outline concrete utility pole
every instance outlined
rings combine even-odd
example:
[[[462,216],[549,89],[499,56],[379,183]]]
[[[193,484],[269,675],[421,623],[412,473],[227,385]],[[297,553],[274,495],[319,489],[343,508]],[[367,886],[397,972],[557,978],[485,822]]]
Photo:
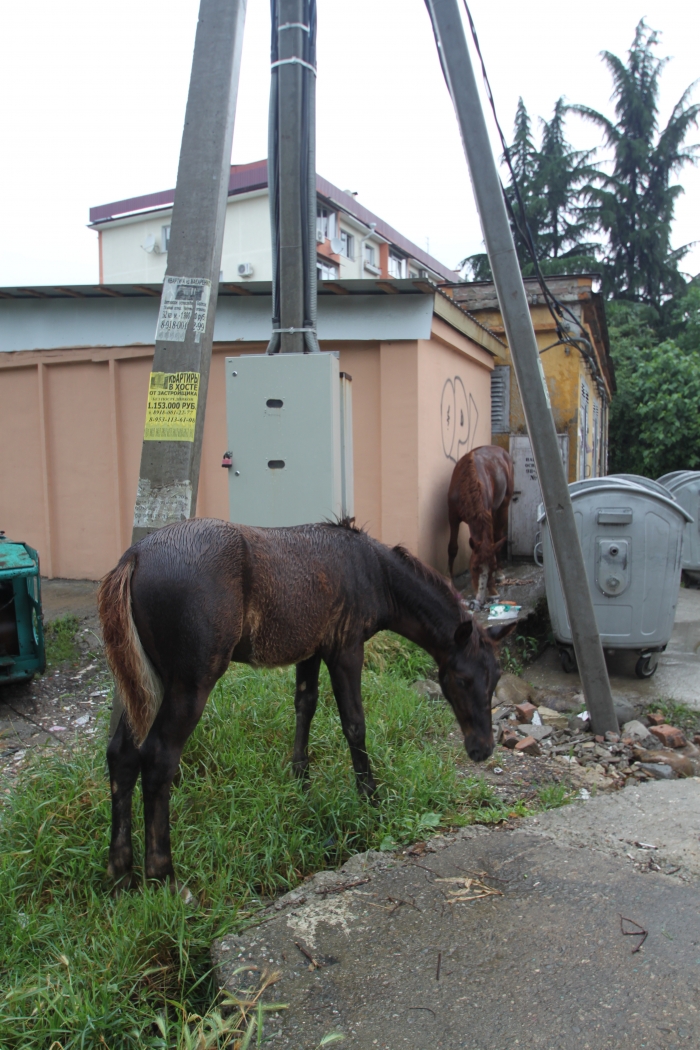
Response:
[[[228,194],[233,131],[247,0],[201,0],[176,186],[167,267],[162,294],[151,377],[132,538],[132,543],[163,526],[195,515],[203,431],[220,270],[225,214]]]
[[[316,325],[317,282],[316,261],[315,71],[316,0],[272,0],[271,90],[269,120],[268,175],[271,223],[273,270],[273,332],[267,353],[319,352]]]
[[[562,465],[550,403],[520,269],[477,88],[457,0],[426,0],[433,26],[442,66],[458,119],[486,245],[541,486],[586,702],[596,734],[618,730],[608,677],[564,469]]]
[[[193,517],[196,507],[204,421],[230,174],[231,151],[247,0],[201,0],[175,194],[167,267],[160,305],[132,533],[132,544],[165,525]],[[110,738],[116,730],[124,708],[116,687],[110,723]]]

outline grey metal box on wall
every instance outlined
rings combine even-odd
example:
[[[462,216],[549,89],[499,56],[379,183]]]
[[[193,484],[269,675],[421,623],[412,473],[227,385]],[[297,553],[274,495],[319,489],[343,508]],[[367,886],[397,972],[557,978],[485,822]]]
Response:
[[[352,432],[350,377],[340,374],[338,353],[303,354],[247,355],[226,359],[226,395],[228,445],[232,459],[229,475],[229,519],[237,523],[270,527],[289,526],[353,515]]]

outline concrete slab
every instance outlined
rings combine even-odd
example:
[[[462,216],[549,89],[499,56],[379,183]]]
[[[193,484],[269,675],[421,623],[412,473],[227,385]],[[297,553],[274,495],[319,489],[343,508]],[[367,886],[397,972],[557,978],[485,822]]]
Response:
[[[343,1032],[346,1045],[366,1050],[423,1050],[468,1048],[472,1050],[608,1050],[700,1046],[700,916],[698,911],[697,854],[681,848],[680,833],[697,842],[700,782],[651,783],[614,799],[601,797],[503,832],[471,827],[452,839],[433,840],[425,854],[398,859],[376,854],[353,858],[339,873],[322,873],[279,902],[268,919],[237,937],[226,937],[212,949],[223,982],[236,989],[260,972],[233,974],[241,966],[282,971],[271,995],[290,1006],[270,1021],[265,1033],[278,1047],[311,1050],[331,1031]],[[665,834],[669,858],[681,863],[674,876],[641,870],[634,860],[620,854],[622,838],[628,833],[644,843]],[[671,834],[658,824],[674,807],[684,814]]]
[[[651,679],[638,679],[633,672],[637,654],[618,652],[611,655],[605,651],[613,691],[632,701],[646,704],[662,699],[681,701],[700,711],[700,589],[681,588],[672,636],[666,651],[660,655],[658,669]],[[550,648],[527,669],[523,677],[533,685],[545,687],[581,686],[578,673],[567,674],[563,672],[556,649]]]

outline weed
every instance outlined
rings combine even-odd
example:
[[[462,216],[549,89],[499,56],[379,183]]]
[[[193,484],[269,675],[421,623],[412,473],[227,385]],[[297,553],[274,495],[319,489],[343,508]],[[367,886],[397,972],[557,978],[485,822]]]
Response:
[[[656,702],[651,706],[650,711],[657,711],[663,714],[667,722],[679,727],[691,735],[700,729],[700,712],[681,702],[668,699]]]
[[[537,791],[540,807],[545,810],[559,808],[571,802],[576,796],[576,792],[564,785],[552,783],[541,787]]]
[[[521,675],[527,665],[531,663],[537,656],[540,650],[540,644],[537,638],[516,634],[512,640],[508,639],[501,648],[500,661],[504,672],[515,675]]]
[[[54,668],[65,663],[74,663],[80,656],[76,638],[76,634],[80,627],[80,621],[73,615],[65,615],[54,620],[45,625],[44,631],[46,652],[47,668]]]

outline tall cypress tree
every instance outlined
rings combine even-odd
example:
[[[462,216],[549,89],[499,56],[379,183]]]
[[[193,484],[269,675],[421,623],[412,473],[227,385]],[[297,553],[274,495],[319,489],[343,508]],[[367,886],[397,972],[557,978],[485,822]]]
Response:
[[[613,173],[599,171],[590,195],[600,226],[607,236],[608,246],[605,258],[605,290],[613,297],[645,302],[660,308],[665,298],[682,290],[685,282],[677,267],[690,246],[671,250],[671,229],[676,201],[684,188],[671,184],[671,176],[698,159],[698,146],[685,144],[690,129],[698,124],[700,104],[688,104],[693,84],[682,95],[663,131],[658,131],[659,80],[667,59],[658,59],[654,53],[660,37],[641,20],[637,26],[626,64],[617,56],[607,51],[601,54],[612,76],[616,121],[586,106],[576,106],[571,108],[601,128],[606,144],[614,151]]]

